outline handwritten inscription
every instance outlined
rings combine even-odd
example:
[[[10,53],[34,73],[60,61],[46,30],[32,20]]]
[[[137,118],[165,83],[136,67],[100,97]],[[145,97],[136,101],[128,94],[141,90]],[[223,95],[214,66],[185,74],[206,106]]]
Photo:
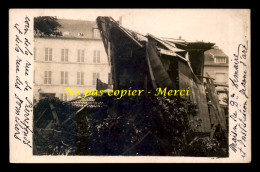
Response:
[[[246,151],[247,143],[246,145],[247,139],[247,119],[248,121],[247,112],[248,99],[247,88],[247,66],[245,61],[247,58],[248,46],[248,42],[244,43],[246,44],[239,44],[238,47],[237,52],[236,52],[231,60],[230,67],[232,67],[234,72],[232,73],[230,78],[229,78],[231,85],[234,89],[234,90],[235,91],[231,92],[231,95],[229,103],[232,108],[233,112],[231,112],[230,119],[234,122],[232,122],[231,131],[230,133],[231,139],[229,146],[232,151],[244,158],[245,158],[247,154]]]
[[[30,27],[30,21],[31,21],[26,15],[25,20],[24,33],[24,35],[26,35]]]
[[[29,75],[29,69],[31,65],[31,63],[26,60],[25,69],[25,75]]]
[[[19,89],[20,90],[21,90],[20,86],[23,85],[22,81],[21,81],[19,76],[16,76],[15,84],[15,88]]]
[[[15,74],[16,74],[15,78],[14,89],[15,89],[14,94],[15,102],[14,107],[15,111],[14,124],[14,132],[13,137],[28,147],[32,148],[32,134],[33,132],[29,122],[32,120],[32,112],[33,106],[32,101],[30,97],[26,96],[28,91],[32,89],[29,77],[31,69],[31,65],[30,61],[32,58],[32,50],[31,52],[32,47],[30,39],[27,36],[31,28],[31,19],[26,16],[23,22],[19,23],[15,23],[13,27],[14,27],[16,32],[13,34],[15,35],[14,42],[14,50],[16,58],[15,61]]]
[[[18,57],[17,56],[16,63],[16,73],[20,71],[20,67],[22,60]]]

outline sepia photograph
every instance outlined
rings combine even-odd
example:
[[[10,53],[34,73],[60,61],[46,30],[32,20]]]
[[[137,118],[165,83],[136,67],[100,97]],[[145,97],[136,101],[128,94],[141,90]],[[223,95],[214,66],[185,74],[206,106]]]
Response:
[[[28,71],[31,79],[23,80],[16,76],[15,87],[23,91],[23,96],[28,89],[31,93],[31,100],[27,96],[23,99],[15,92],[15,113],[18,117],[24,103],[29,102],[31,110],[27,110],[28,106],[24,107],[28,114],[25,120],[19,124],[19,120],[15,116],[15,133],[11,138],[20,141],[30,149],[32,156],[40,157],[51,156],[79,156],[150,157],[175,157],[204,158],[230,158],[230,154],[237,154],[243,158],[247,156],[246,150],[249,138],[245,135],[251,115],[248,110],[251,102],[249,86],[246,81],[252,77],[249,71],[249,45],[250,37],[246,38],[250,32],[248,22],[250,14],[249,10],[185,9],[77,9],[70,10],[64,9],[34,10],[25,15],[25,29],[21,29],[21,25],[15,24],[13,29],[17,32],[15,39],[16,43],[15,52],[26,54],[29,59],[25,64],[25,76]],[[17,55],[16,60],[16,75],[20,64],[26,59]],[[26,25],[31,38],[20,39],[19,33],[27,33]],[[21,49],[17,43],[24,43],[28,54]],[[26,132],[26,136],[19,132],[25,128],[31,130]],[[241,33],[245,35],[235,38],[234,36]],[[32,125],[24,127],[25,122]],[[239,108],[234,111],[235,106]]]

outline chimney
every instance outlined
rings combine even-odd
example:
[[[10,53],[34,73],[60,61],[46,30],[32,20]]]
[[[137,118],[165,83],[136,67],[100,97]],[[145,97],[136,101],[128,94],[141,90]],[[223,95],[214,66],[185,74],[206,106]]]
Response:
[[[122,16],[120,16],[119,19],[119,25],[122,26]]]
[[[183,39],[181,38],[183,37],[179,36],[179,40]]]

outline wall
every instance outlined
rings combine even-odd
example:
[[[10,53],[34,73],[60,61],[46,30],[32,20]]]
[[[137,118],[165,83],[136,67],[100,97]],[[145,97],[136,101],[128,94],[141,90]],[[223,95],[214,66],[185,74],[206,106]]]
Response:
[[[101,39],[75,39],[53,38],[35,38],[34,42],[35,48],[35,52],[34,71],[35,75],[34,94],[36,100],[39,100],[39,93],[56,93],[56,97],[60,97],[60,93],[65,93],[64,89],[68,87],[72,88],[75,87],[80,90],[80,93],[84,93],[86,89],[92,90],[96,90],[96,85],[92,85],[93,76],[93,72],[100,73],[100,77],[101,81],[107,83],[108,81],[108,73],[110,73],[110,68],[108,64],[107,56]],[[52,71],[52,84],[44,84],[44,71]],[[69,49],[68,56],[68,62],[61,62],[61,49]],[[52,61],[45,61],[45,48],[52,48]],[[68,84],[61,85],[61,71],[68,72]],[[77,72],[84,72],[84,85],[77,85]],[[85,55],[84,62],[77,62],[78,53],[78,49],[85,50]],[[100,50],[100,63],[93,63],[94,50]],[[75,96],[68,96],[67,100],[77,97]]]
[[[204,66],[204,75],[205,77],[207,72],[210,76],[211,77],[216,79],[216,73],[225,73],[225,75],[223,79],[223,81],[219,81],[215,80],[216,83],[223,84],[228,84],[228,67],[222,66]]]

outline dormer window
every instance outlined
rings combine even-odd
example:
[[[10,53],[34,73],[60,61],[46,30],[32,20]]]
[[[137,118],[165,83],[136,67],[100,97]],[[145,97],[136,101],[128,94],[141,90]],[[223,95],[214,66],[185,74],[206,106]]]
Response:
[[[93,28],[93,38],[100,38],[100,33],[98,29],[97,28]]]
[[[215,57],[215,63],[226,63],[226,57]]]
[[[78,33],[78,36],[83,37],[84,35],[84,33]]]
[[[70,32],[63,32],[62,34],[63,36],[67,36],[70,35]]]

